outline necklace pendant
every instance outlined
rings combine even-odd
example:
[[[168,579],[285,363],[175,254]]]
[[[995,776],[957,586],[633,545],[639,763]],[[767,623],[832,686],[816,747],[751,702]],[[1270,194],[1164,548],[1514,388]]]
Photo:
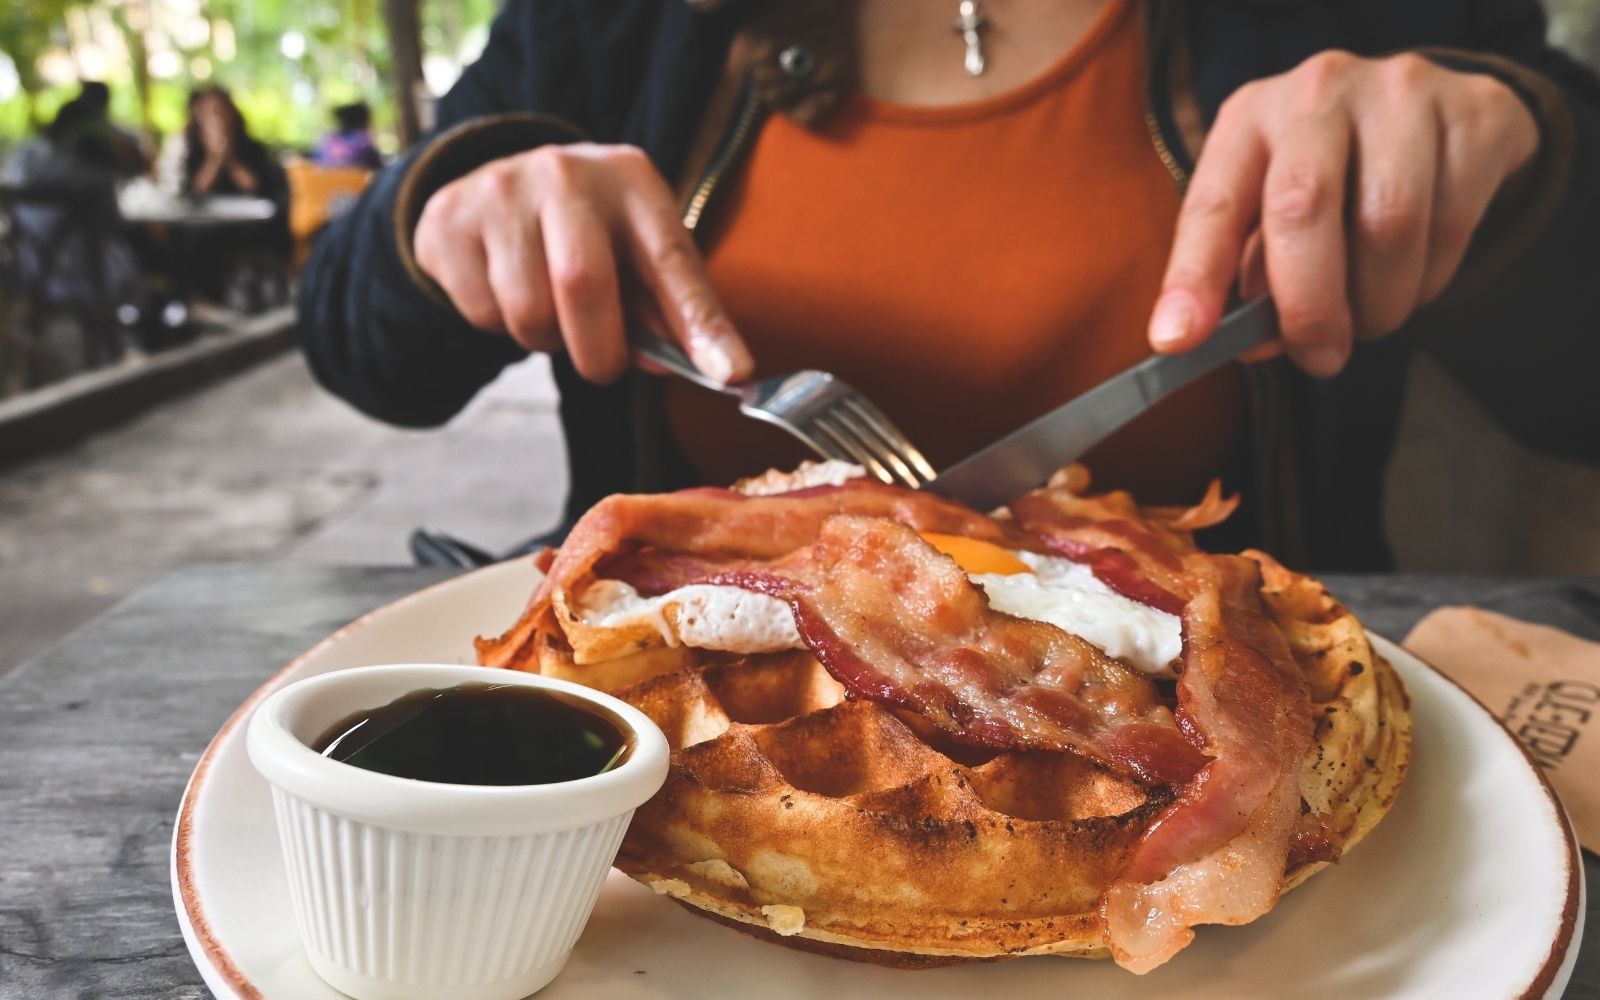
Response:
[[[961,36],[966,46],[964,65],[967,74],[976,77],[985,72],[986,62],[982,47],[981,32],[987,28],[987,20],[982,12],[979,0],[960,0],[958,7],[958,18],[954,25],[954,31]]]

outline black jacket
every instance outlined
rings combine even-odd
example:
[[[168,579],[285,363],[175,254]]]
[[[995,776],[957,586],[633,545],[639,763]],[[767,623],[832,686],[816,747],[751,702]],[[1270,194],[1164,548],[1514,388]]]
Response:
[[[1231,477],[1248,498],[1243,517],[1222,545],[1258,544],[1303,567],[1328,571],[1384,568],[1390,561],[1380,522],[1382,476],[1392,449],[1406,367],[1415,350],[1428,349],[1515,437],[1536,450],[1600,463],[1600,81],[1544,43],[1544,16],[1536,0],[1210,0],[1195,4],[1147,0],[1146,24],[1169,24],[1187,58],[1173,57],[1171,39],[1152,49],[1154,111],[1181,167],[1187,160],[1171,93],[1188,92],[1208,122],[1227,95],[1247,81],[1287,70],[1317,52],[1336,47],[1368,55],[1422,47],[1444,63],[1499,75],[1522,94],[1540,118],[1545,141],[1529,195],[1485,222],[1485,229],[1535,233],[1508,263],[1475,249],[1457,289],[1390,338],[1359,346],[1348,369],[1334,380],[1316,381],[1280,362],[1253,379],[1256,424],[1252,467]],[[428,193],[486,161],[547,142],[584,137],[641,146],[670,181],[679,181],[738,32],[760,18],[758,2],[697,9],[680,0],[510,0],[494,26],[486,51],[438,106],[438,131],[383,172],[355,207],[323,237],[307,269],[300,300],[304,345],[313,370],[325,385],[371,416],[411,427],[444,422],[521,352],[510,339],[473,330],[421,277],[410,257],[409,236]],[[559,356],[555,361],[572,483],[567,510],[573,517],[606,493],[677,486],[636,385],[589,386]]]

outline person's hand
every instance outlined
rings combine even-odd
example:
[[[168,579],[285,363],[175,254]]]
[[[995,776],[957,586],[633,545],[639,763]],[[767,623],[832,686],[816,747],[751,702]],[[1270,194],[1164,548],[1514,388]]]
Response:
[[[1164,283],[1149,326],[1149,341],[1158,352],[1177,353],[1201,344],[1218,321],[1236,276],[1259,286],[1261,266],[1280,315],[1283,346],[1294,361],[1313,375],[1330,376],[1345,366],[1354,340],[1392,333],[1417,307],[1438,297],[1456,272],[1478,224],[1502,184],[1535,156],[1539,143],[1539,125],[1512,89],[1490,76],[1449,71],[1414,54],[1367,60],[1343,52],[1324,52],[1283,75],[1247,84],[1224,103],[1208,138],[1183,203]]]
[[[216,105],[215,101],[207,101],[195,109],[201,143],[208,159],[218,163],[226,163],[233,158],[234,129],[226,111]]]
[[[412,239],[417,262],[475,328],[509,333],[524,349],[547,352],[565,348],[579,374],[595,382],[611,381],[626,370],[629,356],[624,331],[624,287],[636,318],[656,318],[703,372],[724,382],[748,376],[753,362],[709,284],[697,249],[680,221],[670,189],[641,151],[629,146],[580,144],[547,146],[490,163],[438,190],[426,203]]]

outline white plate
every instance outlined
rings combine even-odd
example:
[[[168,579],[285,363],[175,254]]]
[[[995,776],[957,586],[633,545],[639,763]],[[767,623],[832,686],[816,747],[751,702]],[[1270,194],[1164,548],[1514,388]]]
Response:
[[[1164,967],[1141,979],[1106,963],[1037,958],[909,972],[826,958],[760,942],[692,914],[613,871],[569,965],[541,998],[843,997],[914,994],[921,1000],[951,997],[1240,998],[1558,997],[1570,975],[1582,929],[1582,869],[1574,837],[1549,786],[1509,734],[1465,692],[1398,647],[1374,638],[1411,690],[1415,717],[1415,759],[1394,810],[1350,856],[1289,895],[1267,917],[1243,928],[1204,927],[1193,945]],[[186,943],[206,982],[219,998],[334,1000],[340,996],[316,977],[302,955],[290,908],[267,786],[246,760],[243,722],[264,694],[301,677],[353,666],[389,662],[471,662],[471,636],[497,633],[520,612],[538,577],[525,561],[482,569],[404,598],[337,632],[273,676],[226,723],[198,764],[182,801],[173,843],[172,872],[176,909]]]

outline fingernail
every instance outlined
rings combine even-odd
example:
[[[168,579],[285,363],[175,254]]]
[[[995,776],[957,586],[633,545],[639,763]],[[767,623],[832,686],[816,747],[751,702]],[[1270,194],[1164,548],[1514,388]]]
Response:
[[[1158,349],[1168,349],[1180,346],[1189,338],[1195,324],[1195,311],[1189,297],[1179,294],[1169,294],[1160,300],[1152,317],[1149,332],[1150,342]]]
[[[691,347],[696,365],[705,374],[721,382],[728,382],[741,373],[749,370],[751,361],[740,340],[730,327],[709,326],[692,328],[690,334]]]
[[[1326,378],[1338,374],[1345,364],[1346,357],[1345,352],[1335,347],[1316,347],[1306,350],[1300,357],[1300,362],[1303,368],[1314,376]]]
[[[697,329],[690,332],[689,349],[696,367],[704,374],[717,381],[726,383],[732,378],[734,371],[734,362],[718,341],[703,331]]]

